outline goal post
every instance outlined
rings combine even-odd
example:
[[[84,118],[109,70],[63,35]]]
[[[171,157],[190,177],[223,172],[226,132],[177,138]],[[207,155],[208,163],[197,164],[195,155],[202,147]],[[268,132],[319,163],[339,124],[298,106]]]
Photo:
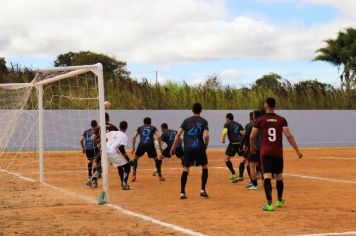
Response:
[[[70,157],[74,155],[72,149],[76,149],[79,142],[79,133],[84,131],[85,126],[78,127],[81,118],[97,117],[100,128],[100,135],[102,178],[102,189],[105,193],[106,201],[109,201],[109,187],[108,164],[106,152],[106,135],[104,81],[102,63],[91,65],[46,68],[39,70],[31,83],[16,83],[0,84],[0,110],[5,111],[0,113],[0,127],[0,141],[2,141],[0,148],[0,169],[7,171],[11,169],[18,170],[21,174],[25,169],[31,169],[30,154],[26,154],[26,159],[19,158],[33,146],[37,146],[37,150],[33,147],[33,153],[38,153],[39,183],[47,183],[46,174],[46,161],[45,152],[49,150],[61,156],[55,163],[71,165],[75,167],[77,172],[83,172],[81,167],[82,159]],[[56,118],[52,123],[45,125],[49,116]],[[61,151],[69,153],[62,159]],[[46,115],[47,109],[56,113]],[[51,131],[47,126],[60,131]],[[70,114],[73,109],[75,116]],[[70,137],[72,133],[77,137]],[[71,172],[69,168],[64,171]],[[76,138],[78,143],[73,143]]]

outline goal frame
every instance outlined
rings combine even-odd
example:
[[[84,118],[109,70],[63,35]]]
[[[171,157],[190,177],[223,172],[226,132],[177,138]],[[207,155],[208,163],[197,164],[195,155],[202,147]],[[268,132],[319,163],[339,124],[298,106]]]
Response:
[[[43,86],[55,82],[73,77],[84,73],[91,72],[96,75],[98,84],[99,119],[100,130],[101,154],[102,175],[103,185],[102,189],[105,193],[105,198],[106,202],[109,202],[109,188],[108,167],[108,163],[106,149],[106,138],[105,105],[104,106],[105,96],[103,71],[103,67],[101,63],[90,65],[75,66],[61,67],[54,67],[39,69],[38,73],[53,72],[60,71],[65,73],[40,81],[36,82],[35,79],[30,83],[14,83],[0,84],[0,88],[9,89],[18,89],[26,87],[32,87],[36,89],[38,101],[38,133],[39,131],[38,139],[39,181],[41,184],[45,184],[44,169],[44,128],[43,126],[44,122],[43,91]]]

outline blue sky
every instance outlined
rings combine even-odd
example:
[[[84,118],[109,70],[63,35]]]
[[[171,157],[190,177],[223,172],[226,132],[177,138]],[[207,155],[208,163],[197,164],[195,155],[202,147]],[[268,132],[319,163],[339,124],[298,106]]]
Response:
[[[218,75],[224,85],[249,86],[257,79],[272,71],[293,82],[310,79],[317,79],[335,86],[339,86],[338,70],[327,63],[310,61],[315,55],[315,50],[323,46],[323,40],[335,36],[338,31],[346,27],[354,25],[356,18],[350,9],[355,9],[356,5],[347,0],[200,0],[188,0],[174,1],[153,0],[147,5],[140,1],[116,0],[107,0],[103,6],[93,1],[85,9],[81,9],[85,0],[78,0],[74,5],[68,0],[63,0],[54,7],[46,1],[35,0],[26,6],[19,0],[15,0],[10,3],[6,2],[0,3],[0,56],[4,56],[8,62],[17,63],[35,68],[52,66],[57,55],[70,51],[89,50],[114,56],[118,59],[126,61],[133,77],[139,79],[144,77],[154,82],[156,69],[161,83],[170,80],[194,84],[204,81],[208,76]],[[43,8],[45,14],[31,14]],[[27,14],[29,18],[16,16]],[[69,6],[73,9],[65,11]],[[61,18],[58,13],[64,14]]]

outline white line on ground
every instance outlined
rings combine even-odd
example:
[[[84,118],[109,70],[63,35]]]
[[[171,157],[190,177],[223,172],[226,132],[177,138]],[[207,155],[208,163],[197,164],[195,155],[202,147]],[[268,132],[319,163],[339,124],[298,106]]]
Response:
[[[348,231],[348,232],[332,233],[325,233],[309,234],[304,234],[298,236],[330,236],[345,235],[356,235],[356,231]]]
[[[355,160],[356,162],[356,158],[352,157],[335,157],[330,156],[326,157],[303,157],[303,159],[323,159],[338,160]]]
[[[125,209],[122,207],[118,205],[114,204],[106,204],[107,207],[114,209],[124,214],[135,217],[148,222],[171,229],[178,232],[184,233],[188,235],[197,236],[205,236],[205,234],[188,229],[183,227],[162,221],[149,216],[138,213]],[[85,201],[89,203],[95,203],[97,202],[95,198],[86,196],[67,190],[66,189],[49,184],[46,183],[41,185],[53,189],[69,196],[77,198]],[[31,182],[36,182],[34,179],[28,178],[16,173],[5,170],[0,168],[0,171],[8,174],[13,175],[23,180]]]
[[[346,180],[336,179],[321,177],[311,176],[296,174],[292,174],[286,173],[283,175],[288,176],[301,178],[308,179],[320,180],[327,181],[341,183],[356,184],[356,182],[354,181]]]

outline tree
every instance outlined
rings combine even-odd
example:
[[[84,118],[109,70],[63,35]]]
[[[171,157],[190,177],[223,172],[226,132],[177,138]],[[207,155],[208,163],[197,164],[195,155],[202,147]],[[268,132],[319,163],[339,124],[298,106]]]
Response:
[[[338,67],[339,71],[342,67],[342,71],[340,76],[342,88],[346,90],[349,93],[351,89],[354,89],[356,84],[356,29],[350,27],[345,29],[344,31],[340,31],[335,39],[329,39],[325,40],[326,47],[320,48],[315,52],[320,53],[312,60],[317,61],[324,61]]]
[[[271,89],[275,89],[281,86],[281,82],[282,78],[279,74],[274,73],[270,73],[270,74],[262,76],[260,79],[257,79],[252,87],[254,88]]]
[[[105,77],[125,78],[129,78],[130,73],[126,67],[126,62],[119,61],[113,57],[108,56],[104,54],[101,54],[88,51],[82,51],[78,52],[70,52],[63,54],[58,55],[56,60],[54,62],[55,67],[62,66],[67,66],[86,65],[99,63],[102,63]]]

